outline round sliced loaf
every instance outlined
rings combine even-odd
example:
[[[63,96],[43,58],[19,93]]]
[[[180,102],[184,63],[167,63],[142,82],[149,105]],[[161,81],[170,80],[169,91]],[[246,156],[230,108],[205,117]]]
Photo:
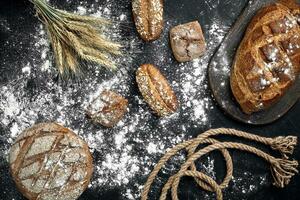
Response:
[[[20,134],[11,148],[9,158],[11,174],[18,188],[24,196],[30,200],[74,200],[78,198],[87,187],[91,178],[93,169],[92,158],[87,144],[70,130],[55,123],[40,123],[24,131]]]

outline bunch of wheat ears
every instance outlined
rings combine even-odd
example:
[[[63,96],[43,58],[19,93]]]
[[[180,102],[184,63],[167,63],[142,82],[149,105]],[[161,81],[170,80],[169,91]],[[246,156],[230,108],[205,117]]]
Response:
[[[45,26],[47,30],[55,57],[57,67],[60,75],[65,76],[72,74],[77,74],[81,72],[81,68],[78,60],[82,60],[99,64],[110,69],[115,69],[116,65],[112,60],[112,56],[119,55],[121,54],[121,45],[111,41],[104,36],[102,28],[112,23],[109,20],[87,16],[78,15],[54,8],[48,4],[45,0],[29,0],[33,3],[39,18]]]

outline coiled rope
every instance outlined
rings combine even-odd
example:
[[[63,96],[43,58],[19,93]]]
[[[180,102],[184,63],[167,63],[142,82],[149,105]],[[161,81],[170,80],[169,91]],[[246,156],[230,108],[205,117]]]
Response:
[[[223,200],[222,189],[227,187],[232,178],[233,170],[233,165],[231,156],[229,153],[228,149],[235,149],[250,152],[262,158],[271,164],[271,171],[275,186],[282,188],[289,184],[291,178],[297,173],[298,162],[294,160],[289,160],[288,156],[292,154],[297,143],[297,137],[292,136],[269,138],[260,136],[237,130],[224,128],[220,128],[218,129],[212,129],[200,134],[197,138],[180,143],[168,151],[159,161],[149,176],[144,186],[141,198],[143,200],[147,200],[150,189],[157,175],[168,160],[182,150],[186,150],[188,153],[186,162],[181,167],[179,171],[175,175],[171,176],[164,186],[160,195],[160,200],[164,200],[167,198],[168,192],[171,188],[171,195],[173,200],[178,200],[177,194],[179,183],[181,178],[186,176],[194,178],[197,183],[202,189],[216,193],[217,200]],[[195,163],[199,158],[215,150],[220,150],[225,160],[227,169],[225,178],[221,184],[219,184],[209,176],[201,172],[197,171]],[[234,136],[261,143],[272,148],[272,149],[280,152],[283,158],[277,158],[270,155],[257,148],[242,143],[232,142],[221,142],[210,137],[220,135],[225,135]],[[210,144],[204,148],[197,151],[197,147],[201,144]]]

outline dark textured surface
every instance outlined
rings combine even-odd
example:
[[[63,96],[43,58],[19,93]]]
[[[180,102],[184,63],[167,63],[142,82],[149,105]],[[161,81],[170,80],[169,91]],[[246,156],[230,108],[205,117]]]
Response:
[[[25,0],[23,1],[2,0],[0,3],[0,19],[6,19],[11,26],[11,31],[4,31],[4,27],[0,26],[0,58],[1,62],[0,71],[0,84],[6,84],[19,71],[17,67],[21,65],[19,58],[27,56],[29,50],[26,47],[30,41],[25,39],[30,33],[35,25],[38,21],[33,15],[33,10],[29,2]],[[224,193],[224,199],[236,200],[247,199],[252,199],[259,200],[266,199],[275,200],[288,199],[295,200],[300,199],[299,193],[300,179],[298,175],[294,177],[289,185],[284,189],[280,189],[274,188],[271,184],[272,179],[269,173],[268,165],[255,156],[235,151],[232,151],[235,169],[234,176],[247,178],[243,172],[247,171],[251,173],[250,179],[267,175],[267,184],[260,185],[259,180],[256,185],[258,189],[253,193],[244,193],[233,188],[232,182],[229,187]],[[215,8],[211,10],[205,1],[193,0],[168,0],[165,5],[167,18],[176,18],[178,23],[182,23],[198,19],[202,25],[208,25],[212,23],[214,16],[218,16],[223,19],[226,25],[232,25],[238,16],[247,1],[231,1],[227,0],[223,1]],[[243,124],[233,120],[227,116],[215,105],[216,109],[212,110],[211,123],[211,128],[226,127],[234,128],[251,132],[266,136],[273,136],[293,134],[300,136],[300,105],[298,102],[286,115],[274,123],[264,126],[252,126]],[[16,189],[10,178],[7,163],[0,163],[0,186],[6,194],[0,192],[0,199],[7,200],[13,199],[18,200],[23,199]],[[100,199],[111,200],[124,199],[121,194],[124,188],[114,188],[103,191],[89,189],[79,198],[83,200],[94,199]],[[202,192],[188,179],[181,183],[180,199],[194,200],[198,199],[215,199],[214,195],[210,193],[204,198]],[[145,54],[141,54],[139,60],[146,62],[150,62],[154,59],[151,55],[152,44],[144,44]],[[216,159],[216,169],[218,176],[218,181],[221,181],[224,170],[223,163]],[[195,136],[200,132],[204,131],[209,127],[200,127],[202,126],[189,129],[188,136]],[[6,45],[6,41],[23,41],[22,46],[16,46]],[[300,149],[298,145],[295,153],[294,158],[300,161]],[[28,87],[31,88],[27,95],[33,95],[29,92],[34,90],[35,84],[29,84]],[[0,134],[4,133],[7,128],[0,125]],[[131,1],[116,1],[116,2],[129,5]],[[140,177],[144,180],[137,178],[136,182],[142,182],[146,181],[145,177]],[[63,7],[62,1],[55,1],[58,6]],[[191,123],[183,118],[182,118],[181,124]],[[6,144],[4,141],[0,141],[0,147]],[[157,163],[158,159],[157,157],[153,159],[153,163]],[[153,193],[158,194],[157,186]],[[130,5],[126,7],[130,14]],[[172,69],[168,69],[168,73],[172,74]],[[175,61],[173,65],[177,65]],[[207,96],[211,96],[208,92]],[[166,132],[161,134],[169,134]],[[220,156],[216,153],[216,157]],[[202,13],[201,17],[198,16]]]

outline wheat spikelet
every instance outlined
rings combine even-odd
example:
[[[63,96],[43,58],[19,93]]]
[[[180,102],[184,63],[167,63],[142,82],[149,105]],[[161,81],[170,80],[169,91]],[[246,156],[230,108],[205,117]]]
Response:
[[[108,56],[103,54],[102,52],[96,49],[83,45],[80,40],[79,41],[75,34],[71,33],[73,32],[66,31],[68,37],[72,42],[71,47],[72,45],[73,49],[76,49],[78,54],[82,59],[92,62],[98,63],[105,66],[110,66],[111,69],[116,69],[116,67],[114,63],[108,59]]]
[[[78,15],[61,10],[57,9],[55,10],[60,13],[63,16],[68,19],[72,21],[76,21],[83,22],[91,24],[103,26],[104,25],[109,25],[112,23],[109,20],[101,18],[97,18],[88,16],[84,16]]]
[[[51,34],[50,40],[52,45],[55,57],[56,63],[58,63],[58,69],[61,74],[63,70],[63,68],[61,67],[63,64],[63,59],[62,61],[63,57],[62,54],[61,45],[55,36],[56,35]]]
[[[77,22],[70,22],[68,25],[70,32],[77,34],[80,38],[80,40],[90,46],[92,46],[101,50],[104,50],[112,54],[119,55],[121,54],[121,50],[120,52],[121,45],[107,41],[105,38],[98,34],[97,33],[92,27],[91,25],[79,23]]]
[[[70,73],[77,74],[81,71],[80,68],[78,59],[81,59],[90,62],[96,63],[110,69],[116,69],[116,65],[112,60],[112,56],[121,55],[121,45],[113,42],[106,38],[101,32],[101,28],[111,24],[109,20],[87,16],[82,16],[53,8],[44,0],[29,0],[34,4],[38,16],[45,26],[47,30],[54,53],[56,65],[61,76],[66,76]]]
[[[72,51],[72,49],[69,49],[67,46],[65,49],[65,57],[68,70],[68,71],[72,71],[76,73],[79,71],[81,70],[77,67],[78,64],[77,59]]]

